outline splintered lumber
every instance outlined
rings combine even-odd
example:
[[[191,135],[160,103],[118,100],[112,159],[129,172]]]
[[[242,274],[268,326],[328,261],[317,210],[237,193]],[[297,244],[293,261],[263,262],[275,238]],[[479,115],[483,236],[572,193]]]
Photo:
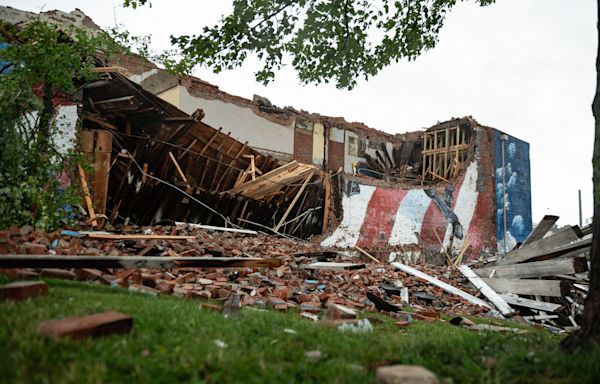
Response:
[[[121,256],[65,256],[43,255],[0,255],[0,268],[88,268],[99,269],[112,268],[135,269],[146,268],[169,269],[186,267],[191,268],[217,268],[240,267],[281,267],[281,260],[274,259],[232,257],[175,257]]]
[[[78,164],[78,168],[80,179],[82,189],[87,208],[88,208],[88,213],[90,217],[92,228],[98,226],[96,217],[93,206],[91,197],[87,182],[86,180],[84,171],[80,164]]]
[[[243,184],[237,187],[235,187],[224,193],[234,194],[238,193],[245,189],[256,185],[275,176],[290,170],[297,168],[298,164],[296,160],[293,161],[275,169],[271,171],[252,181]]]
[[[549,215],[545,215],[541,221],[540,221],[536,227],[522,244],[521,247],[538,240],[542,239],[547,232],[552,229],[552,228],[559,218],[559,216]]]
[[[309,175],[305,180],[292,201],[288,206],[288,207],[278,223],[274,228],[274,231],[277,232],[282,225],[289,214],[304,191],[309,182],[313,175]]]
[[[318,262],[310,264],[304,266],[304,269],[360,269],[365,268],[365,264],[348,263],[328,262]]]
[[[514,314],[514,312],[510,306],[487,284],[471,270],[468,266],[464,265],[460,265],[458,268],[463,275],[468,278],[471,283],[485,296],[489,299],[504,316],[510,316]]]
[[[89,337],[94,337],[103,336],[111,334],[128,333],[131,331],[133,324],[133,318],[125,314],[111,311],[87,316],[77,317],[71,317],[43,322],[38,325],[37,331],[41,334],[56,339],[67,337],[75,339],[81,339]]]
[[[508,294],[535,295],[553,297],[561,297],[561,280],[548,280],[526,279],[513,279],[491,278],[482,278],[482,280],[497,292],[503,294]]]
[[[559,304],[551,303],[537,300],[533,300],[510,295],[502,294],[504,295],[500,295],[505,301],[511,305],[525,307],[542,311],[546,312],[557,313],[563,310],[564,306]]]
[[[197,236],[187,235],[183,236],[177,235],[164,235],[152,234],[148,235],[140,234],[114,234],[108,233],[86,232],[81,232],[85,237],[90,238],[97,239],[120,240],[180,240],[195,239]]]
[[[477,275],[481,277],[508,278],[528,278],[535,277],[554,276],[562,274],[570,275],[576,273],[587,271],[588,268],[586,258],[582,257],[576,258],[551,260],[501,266],[483,268],[474,270]]]
[[[493,309],[491,305],[484,301],[468,293],[461,290],[433,277],[422,272],[416,269],[398,262],[394,262],[390,264],[395,268],[427,281],[436,286],[441,288],[447,292],[458,296],[472,303],[489,309]]]
[[[498,258],[493,264],[494,266],[514,264],[526,261],[538,257],[544,257],[548,258],[560,256],[573,250],[561,248],[561,250],[556,250],[557,247],[561,247],[580,238],[582,234],[578,227],[574,226],[559,230],[551,236],[538,240],[507,253]]]

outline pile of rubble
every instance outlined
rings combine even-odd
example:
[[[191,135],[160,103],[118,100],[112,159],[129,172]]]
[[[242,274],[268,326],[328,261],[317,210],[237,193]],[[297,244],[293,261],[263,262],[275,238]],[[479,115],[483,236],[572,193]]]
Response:
[[[580,228],[576,226],[568,226],[552,231],[559,217],[547,215],[538,225],[525,242],[509,252],[485,259],[481,268],[474,270],[481,281],[498,294],[499,299],[510,305],[513,313],[519,313],[527,321],[539,324],[555,332],[573,331],[579,327],[583,314],[583,305],[589,288],[589,258],[592,239],[591,226]]]
[[[35,232],[31,226],[0,231],[0,256],[0,267],[7,268],[3,272],[18,278],[33,278],[42,276],[89,281],[153,295],[165,294],[225,302],[234,300],[235,306],[248,306],[286,311],[294,310],[309,318],[316,319],[335,308],[351,312],[377,310],[394,314],[403,313],[403,307],[409,306],[429,318],[438,319],[440,314],[514,317],[523,322],[536,323],[555,332],[571,331],[576,328],[583,311],[583,303],[586,296],[589,266],[586,258],[591,242],[590,228],[568,227],[549,233],[557,218],[548,215],[523,244],[507,253],[459,265],[438,266],[423,264],[416,268],[398,262],[384,263],[357,247],[358,252],[335,249],[325,249],[317,244],[287,237],[278,237],[247,230],[175,223],[171,225],[148,227],[123,227],[119,233],[62,230],[51,233]]]
[[[449,314],[488,315],[491,309],[474,304],[408,273],[401,271],[386,263],[379,263],[369,258],[367,264],[356,255],[334,250],[323,250],[319,245],[305,241],[266,235],[209,230],[185,225],[138,228],[125,228],[117,235],[95,232],[60,231],[49,233],[34,231],[31,227],[15,228],[0,232],[0,254],[63,255],[71,257],[85,255],[102,259],[111,256],[132,256],[173,258],[180,256],[207,258],[264,258],[277,259],[281,265],[274,267],[146,269],[112,269],[90,268],[60,269],[5,269],[4,272],[14,276],[32,278],[38,275],[90,281],[154,295],[171,294],[188,298],[199,298],[224,301],[238,294],[241,306],[270,307],[280,311],[296,310],[308,317],[317,318],[322,311],[335,303],[354,310],[382,310],[375,297],[390,305],[382,309],[394,313],[404,305],[430,308],[430,312]],[[422,265],[421,270],[465,291],[476,295],[477,291],[468,286],[468,281],[457,272],[440,267]]]

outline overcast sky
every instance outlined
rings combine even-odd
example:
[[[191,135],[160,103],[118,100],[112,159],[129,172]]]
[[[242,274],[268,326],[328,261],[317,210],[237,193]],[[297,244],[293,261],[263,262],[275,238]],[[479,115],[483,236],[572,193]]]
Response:
[[[352,91],[339,91],[333,85],[301,86],[291,68],[281,70],[274,82],[265,87],[254,81],[253,73],[257,68],[257,61],[250,60],[241,68],[216,75],[205,69],[198,70],[195,75],[218,86],[224,91],[251,99],[253,94],[265,96],[276,105],[293,107],[332,116],[343,116],[349,121],[361,121],[372,127],[392,133],[416,130],[455,117],[471,115],[481,123],[499,129],[530,143],[533,219],[535,223],[545,214],[561,215],[560,224],[578,224],[577,190],[582,189],[584,220],[592,215],[591,161],[594,123],[590,107],[595,88],[596,24],[596,8],[594,0],[497,0],[496,4],[481,9],[471,1],[459,4],[448,16],[439,38],[439,45],[413,62],[402,62],[388,67],[367,82],[362,81]],[[106,1],[0,0],[0,4],[31,11],[59,9],[68,12],[78,7],[102,27],[111,27],[118,23],[135,35],[153,35],[153,46],[157,51],[169,47],[168,35],[194,34],[204,26],[214,24],[222,14],[230,10],[230,1],[182,1],[152,0],[152,7],[133,10],[122,8],[120,0]]]

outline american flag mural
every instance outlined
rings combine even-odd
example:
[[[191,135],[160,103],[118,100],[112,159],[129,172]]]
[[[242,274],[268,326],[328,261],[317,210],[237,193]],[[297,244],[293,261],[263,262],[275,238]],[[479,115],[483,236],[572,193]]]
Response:
[[[418,244],[416,232],[425,244],[440,246],[437,234],[446,247],[451,243],[453,249],[460,249],[467,238],[471,256],[478,255],[489,248],[496,248],[495,202],[493,193],[483,193],[480,197],[481,183],[478,183],[479,171],[478,162],[473,160],[454,182],[444,187],[429,189],[397,189],[378,187],[362,184],[358,184],[359,193],[344,194],[342,202],[344,213],[342,221],[332,234],[322,241],[322,246],[335,246],[351,248],[357,246],[366,249],[384,249],[399,245]]]

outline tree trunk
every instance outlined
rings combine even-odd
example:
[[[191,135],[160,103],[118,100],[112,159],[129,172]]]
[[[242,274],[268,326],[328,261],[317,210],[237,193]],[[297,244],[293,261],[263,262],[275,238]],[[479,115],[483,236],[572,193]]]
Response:
[[[49,148],[51,132],[52,120],[54,116],[53,90],[49,80],[46,78],[44,82],[42,100],[43,108],[40,114],[37,137],[37,153],[45,155]]]
[[[574,333],[562,341],[562,347],[569,349],[574,347],[588,345],[600,345],[600,0],[597,0],[598,22],[598,50],[596,64],[597,76],[596,91],[592,107],[593,114],[595,119],[595,135],[592,164],[593,166],[593,201],[594,207],[592,228],[593,236],[591,251],[591,268],[589,273],[590,281],[588,295],[585,301],[585,306],[583,320],[580,331]]]

